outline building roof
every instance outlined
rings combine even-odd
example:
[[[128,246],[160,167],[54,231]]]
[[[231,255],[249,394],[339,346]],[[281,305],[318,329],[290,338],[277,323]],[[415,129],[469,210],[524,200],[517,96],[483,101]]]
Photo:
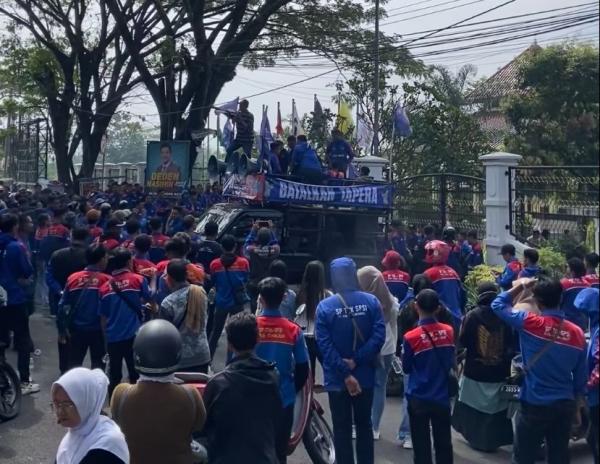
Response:
[[[524,57],[541,49],[537,43],[534,43],[511,61],[486,80],[482,82],[470,91],[465,98],[467,104],[477,104],[488,103],[496,101],[515,92],[518,88],[519,70],[519,63]]]

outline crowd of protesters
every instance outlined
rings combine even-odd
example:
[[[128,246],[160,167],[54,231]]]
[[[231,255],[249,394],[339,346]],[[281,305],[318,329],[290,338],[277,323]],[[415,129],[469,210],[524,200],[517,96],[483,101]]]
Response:
[[[373,464],[390,372],[403,370],[404,398],[398,416],[400,446],[413,450],[414,463],[453,463],[451,426],[461,433],[472,447],[486,452],[513,443],[515,463],[531,464],[545,447],[549,463],[569,462],[568,443],[587,417],[591,423],[590,443],[598,463],[598,338],[598,254],[569,258],[567,275],[559,281],[544,275],[536,249],[527,249],[521,262],[510,244],[501,249],[506,266],[495,282],[481,283],[475,307],[468,308],[463,278],[484,259],[476,231],[412,227],[393,222],[381,257],[373,257],[374,266],[358,268],[353,260],[343,256],[329,263],[309,262],[297,293],[287,285],[287,269],[272,222],[256,220],[243,245],[230,235],[219,235],[219,225],[211,221],[197,234],[197,215],[218,199],[218,188],[194,191],[172,200],[162,195],[147,198],[138,186],[123,185],[82,198],[35,188],[33,192],[0,190],[0,285],[7,293],[7,306],[0,308],[1,341],[8,343],[12,334],[23,395],[40,390],[28,368],[36,340],[28,325],[34,303],[48,306],[57,326],[59,380],[52,385],[52,399],[59,423],[69,429],[58,450],[57,463],[192,463],[191,433],[202,435],[211,463],[285,463],[293,423],[296,394],[315,378],[320,363],[332,421],[337,464]],[[176,384],[175,371],[214,374],[201,397],[195,389]],[[227,366],[218,374],[212,368],[223,330],[227,339]],[[518,402],[501,395],[508,381],[521,390]],[[100,414],[108,396],[112,420]],[[464,358],[464,374],[457,380],[457,364]],[[92,371],[81,367],[89,351]],[[123,383],[122,363],[126,363],[128,384]]]

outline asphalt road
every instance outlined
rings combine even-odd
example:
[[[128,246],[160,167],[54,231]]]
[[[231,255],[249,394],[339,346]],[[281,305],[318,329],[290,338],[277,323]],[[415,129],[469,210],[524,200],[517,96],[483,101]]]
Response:
[[[31,321],[31,328],[36,347],[42,350],[41,357],[36,357],[32,375],[35,381],[41,385],[42,392],[23,398],[21,415],[11,421],[0,424],[0,463],[23,464],[53,464],[56,450],[64,431],[55,421],[49,406],[50,400],[49,390],[52,383],[58,376],[58,362],[54,321],[36,312]],[[376,464],[408,463],[412,461],[412,452],[401,448],[394,442],[400,418],[400,403],[398,399],[390,398],[386,406],[381,429],[381,440],[376,443]],[[469,448],[460,436],[454,435],[455,464],[489,464],[510,462],[510,447],[506,447],[493,454],[480,453]],[[585,443],[579,442],[572,445],[572,464],[585,464],[592,463],[591,455]],[[301,446],[288,461],[289,464],[310,464],[309,459]],[[8,352],[9,361],[16,366],[15,352]],[[319,399],[327,409],[327,395],[320,395]],[[219,352],[220,360],[223,356],[223,349],[221,345]]]

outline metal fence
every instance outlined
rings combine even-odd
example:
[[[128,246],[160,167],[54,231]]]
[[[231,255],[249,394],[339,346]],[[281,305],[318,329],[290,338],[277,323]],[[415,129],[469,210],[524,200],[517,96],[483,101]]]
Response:
[[[452,226],[460,231],[476,230],[481,238],[485,235],[485,180],[476,177],[454,174],[429,174],[409,177],[400,180],[396,183],[394,217],[408,224],[413,224],[419,228],[429,224],[442,228],[446,226]]]
[[[519,240],[525,242],[533,235],[534,230],[538,230],[546,240],[572,240],[577,243],[586,242],[593,242],[598,225],[600,198],[598,166],[520,166],[509,169],[507,174],[510,184],[510,232]]]

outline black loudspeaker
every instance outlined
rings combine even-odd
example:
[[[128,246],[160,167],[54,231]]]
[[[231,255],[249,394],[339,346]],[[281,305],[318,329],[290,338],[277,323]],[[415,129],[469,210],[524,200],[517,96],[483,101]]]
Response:
[[[257,161],[248,158],[246,154],[242,154],[239,160],[238,170],[238,174],[242,176],[257,173],[259,169]]]
[[[227,165],[224,161],[220,160],[214,155],[209,158],[207,170],[208,170],[208,176],[211,183],[219,181],[221,176],[224,175],[227,169]]]

